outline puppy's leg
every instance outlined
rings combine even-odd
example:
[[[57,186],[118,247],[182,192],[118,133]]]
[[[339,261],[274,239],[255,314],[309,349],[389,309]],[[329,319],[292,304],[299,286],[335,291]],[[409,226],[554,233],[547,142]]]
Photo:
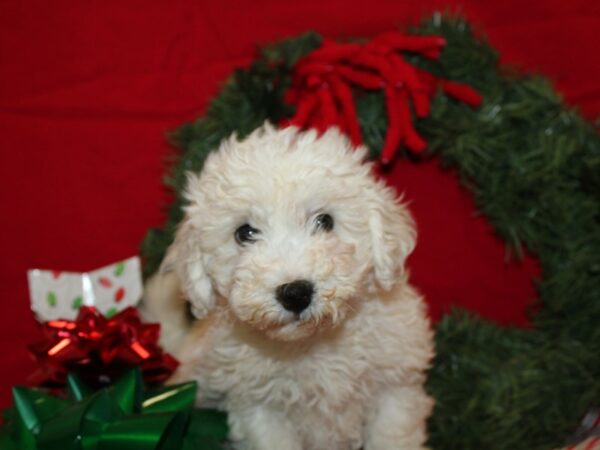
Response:
[[[282,414],[271,410],[264,406],[259,406],[247,410],[229,413],[230,434],[230,438],[234,441],[234,445],[237,450],[302,450],[302,445],[291,423]]]
[[[190,326],[190,322],[187,316],[187,303],[181,292],[179,279],[174,272],[155,274],[146,284],[144,290],[144,296],[140,305],[139,309],[142,319],[147,322],[157,322],[161,324],[160,342],[161,346],[169,353],[174,353],[178,351]]]
[[[392,449],[403,450],[417,450],[425,449],[426,433],[426,420],[432,411],[433,402],[420,385],[413,386],[391,387],[383,391],[377,399],[371,416],[365,430],[365,450],[388,450]]]

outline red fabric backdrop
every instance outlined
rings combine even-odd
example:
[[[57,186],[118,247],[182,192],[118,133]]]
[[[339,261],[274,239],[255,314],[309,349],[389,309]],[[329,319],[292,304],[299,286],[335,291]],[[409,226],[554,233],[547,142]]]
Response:
[[[312,29],[330,37],[374,34],[402,23],[412,22],[436,9],[457,9],[480,26],[501,53],[503,61],[550,76],[570,104],[579,106],[590,119],[600,113],[600,60],[597,56],[600,3],[586,0],[478,1],[342,1],[308,0],[294,3],[250,0],[194,1],[41,1],[1,0],[0,5],[0,202],[3,210],[0,235],[4,255],[0,262],[0,351],[3,367],[0,373],[0,407],[10,403],[10,386],[23,380],[32,367],[24,346],[37,337],[36,324],[29,309],[25,270],[32,267],[85,271],[134,254],[148,227],[162,224],[168,195],[161,183],[169,148],[164,139],[164,132],[199,115],[232,69],[249,63],[256,45]],[[539,272],[533,259],[521,264],[506,264],[504,245],[495,239],[486,221],[476,216],[470,196],[458,187],[452,174],[441,173],[434,162],[415,166],[400,163],[389,176],[390,182],[406,192],[420,229],[420,243],[410,262],[414,282],[428,296],[435,318],[454,304],[466,306],[505,324],[525,325],[524,307],[536,294],[530,279]]]

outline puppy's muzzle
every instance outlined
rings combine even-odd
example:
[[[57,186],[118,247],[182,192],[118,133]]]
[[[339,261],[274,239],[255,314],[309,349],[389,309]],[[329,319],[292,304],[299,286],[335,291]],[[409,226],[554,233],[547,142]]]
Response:
[[[310,305],[314,291],[314,286],[310,281],[304,280],[298,280],[278,286],[276,290],[276,297],[279,303],[287,310],[299,314]]]

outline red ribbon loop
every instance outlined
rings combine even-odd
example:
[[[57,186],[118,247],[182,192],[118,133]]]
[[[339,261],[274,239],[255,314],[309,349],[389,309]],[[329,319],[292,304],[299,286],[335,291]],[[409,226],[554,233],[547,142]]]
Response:
[[[427,58],[438,59],[447,42],[443,37],[410,35],[395,31],[380,34],[364,45],[353,43],[338,43],[328,40],[324,41],[322,46],[300,60],[294,68],[293,81],[285,97],[286,101],[296,106],[296,114],[286,123],[303,128],[312,127],[321,132],[332,126],[337,126],[349,135],[354,145],[362,144],[361,132],[351,89],[384,90],[388,120],[388,128],[380,159],[386,164],[392,160],[401,144],[411,151],[419,153],[426,149],[427,143],[416,131],[413,124],[413,115],[422,119],[430,114],[431,102],[438,89],[448,95],[473,107],[479,106],[482,101],[481,95],[471,87],[457,82],[436,78],[431,74],[408,63],[402,56],[402,52],[417,53]]]

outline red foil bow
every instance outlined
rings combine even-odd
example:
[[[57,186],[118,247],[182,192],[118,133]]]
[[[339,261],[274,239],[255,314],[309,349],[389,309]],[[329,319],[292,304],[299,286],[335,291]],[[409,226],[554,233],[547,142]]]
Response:
[[[74,321],[66,320],[54,320],[46,322],[42,325],[45,338],[41,342],[30,345],[29,349],[40,366],[30,379],[34,384],[49,386],[61,386],[65,384],[67,372],[74,372],[83,380],[96,388],[112,382],[130,368],[140,365],[145,382],[158,383],[169,377],[179,364],[171,355],[162,351],[158,343],[160,325],[155,323],[145,324],[141,322],[138,312],[135,308],[129,307],[109,319],[105,317],[93,307],[80,307],[78,316]]]
[[[380,159],[385,164],[392,160],[401,143],[416,154],[425,150],[426,142],[416,131],[412,123],[412,114],[421,119],[429,115],[431,102],[438,88],[447,95],[473,106],[479,106],[482,100],[481,95],[468,85],[438,78],[406,61],[401,52],[416,53],[431,59],[438,59],[446,42],[443,37],[407,35],[399,32],[388,32],[380,35],[363,45],[355,43],[341,43],[325,40],[321,47],[299,60],[294,68],[292,85],[286,94],[286,101],[297,107],[295,115],[287,123],[301,128],[314,127],[321,133],[334,124],[348,134],[355,145],[362,144],[361,132],[352,95],[352,88],[384,91],[388,118],[388,128]]]

